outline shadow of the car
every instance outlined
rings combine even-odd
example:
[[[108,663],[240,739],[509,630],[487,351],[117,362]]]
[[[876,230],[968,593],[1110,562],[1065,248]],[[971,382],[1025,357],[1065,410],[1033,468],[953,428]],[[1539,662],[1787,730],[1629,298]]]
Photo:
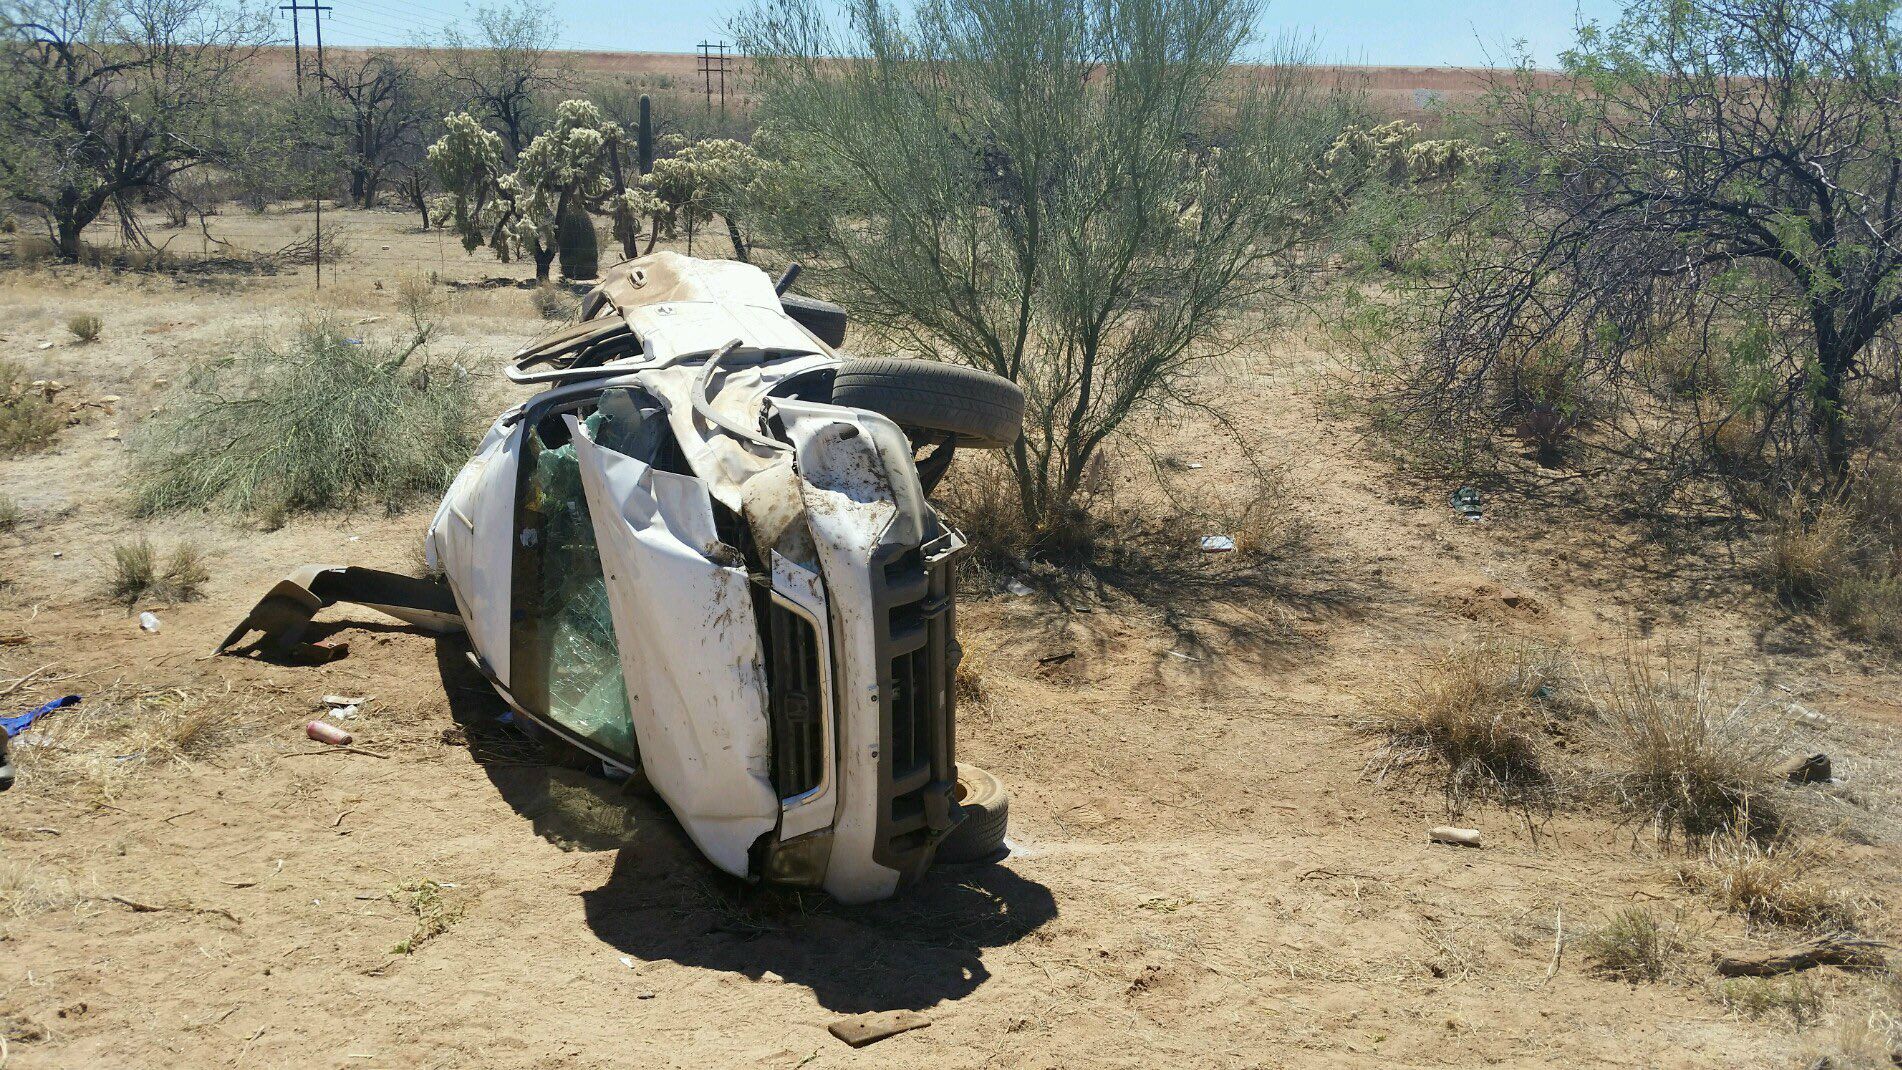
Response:
[[[628,792],[618,783],[543,762],[538,745],[499,720],[507,708],[466,660],[464,641],[451,636],[438,642],[437,660],[451,714],[503,799],[549,841],[569,850],[619,850],[610,878],[603,886],[582,896],[586,921],[599,938],[625,954],[653,962],[662,960],[760,978],[768,972],[811,989],[823,1007],[843,1013],[893,1009],[922,1009],[967,995],[988,980],[982,950],[1012,944],[1057,916],[1056,900],[1045,886],[1018,875],[999,862],[934,867],[916,884],[881,903],[845,906],[818,892],[748,883],[720,872],[703,858],[661,802]]]
[[[822,893],[748,884],[717,872],[697,858],[691,868],[669,863],[637,847],[622,848],[607,884],[582,896],[589,925],[600,938],[629,955],[742,974],[757,980],[767,973],[809,988],[823,1007],[843,1013],[897,1009],[921,1009],[964,997],[990,978],[981,952],[1019,940],[1057,915],[1055,900],[1047,888],[1000,865],[937,867],[887,901],[855,907],[838,904]]]

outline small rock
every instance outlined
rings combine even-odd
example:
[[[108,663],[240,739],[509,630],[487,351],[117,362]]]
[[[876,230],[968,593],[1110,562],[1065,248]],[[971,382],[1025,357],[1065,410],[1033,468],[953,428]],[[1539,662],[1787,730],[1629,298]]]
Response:
[[[115,428],[109,429],[104,433],[103,437],[105,441],[120,441],[121,437],[119,430]]]
[[[784,978],[772,971],[764,971],[759,978],[762,983],[776,984],[784,983]]]
[[[120,396],[115,394],[102,395],[98,400],[101,404],[110,405],[119,403],[122,400]]]
[[[55,343],[51,341],[47,341],[40,343],[37,347],[37,349],[42,351],[50,349],[54,347]]]
[[[1446,826],[1429,829],[1429,841],[1443,844],[1477,848],[1481,846],[1481,830]]]

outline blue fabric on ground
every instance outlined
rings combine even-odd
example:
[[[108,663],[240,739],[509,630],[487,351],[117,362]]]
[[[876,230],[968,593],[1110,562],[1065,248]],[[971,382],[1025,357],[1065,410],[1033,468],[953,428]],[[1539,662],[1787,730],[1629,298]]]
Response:
[[[14,717],[0,718],[0,726],[9,738],[18,735],[40,717],[66,707],[77,704],[82,700],[79,695],[68,695],[45,704],[35,709]]]

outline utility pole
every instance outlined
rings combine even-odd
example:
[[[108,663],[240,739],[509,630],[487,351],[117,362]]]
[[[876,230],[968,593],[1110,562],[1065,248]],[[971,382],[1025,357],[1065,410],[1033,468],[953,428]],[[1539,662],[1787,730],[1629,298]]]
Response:
[[[316,69],[319,80],[319,93],[323,92],[325,77],[324,52],[321,27],[322,21],[333,9],[330,5],[311,0],[307,4],[301,0],[292,0],[289,4],[281,5],[279,10],[289,13],[293,23],[293,42],[297,89],[298,96],[303,96],[303,67],[301,53],[301,14],[306,11],[312,12],[315,34],[316,56]],[[314,287],[321,291],[322,271],[322,189],[315,189],[313,198],[315,213],[313,252]]]
[[[303,67],[301,55],[301,13],[307,11],[312,13],[316,36],[316,66],[321,88],[324,72],[323,46],[321,28],[322,18],[334,9],[329,5],[321,4],[313,0],[309,4],[298,0],[292,0],[290,4],[280,5],[279,10],[290,14],[293,25],[293,44],[297,91],[299,95],[303,95]]]
[[[698,45],[700,57],[699,72],[703,74],[708,112],[712,112],[715,79],[717,73],[721,116],[726,116],[727,95],[725,83],[729,45],[723,41],[714,43],[703,41]]]

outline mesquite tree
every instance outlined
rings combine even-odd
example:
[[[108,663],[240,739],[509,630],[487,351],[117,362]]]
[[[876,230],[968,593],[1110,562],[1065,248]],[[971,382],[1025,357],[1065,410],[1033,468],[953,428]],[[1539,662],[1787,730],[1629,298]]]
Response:
[[[1277,66],[1236,70],[1259,9],[1248,0],[923,0],[909,18],[874,0],[852,1],[842,23],[821,0],[784,0],[746,16],[743,49],[752,57],[773,186],[764,197],[781,247],[817,253],[816,273],[856,317],[915,353],[987,369],[1019,382],[1027,397],[1025,429],[1010,458],[1024,515],[1054,552],[1071,523],[1091,460],[1126,418],[1189,397],[1189,374],[1199,361],[1233,343],[1226,329],[1291,286],[1287,254],[1300,242],[1314,164],[1334,135]]]
[[[268,20],[254,11],[226,7],[211,0],[7,0],[0,9],[0,193],[45,215],[60,258],[70,261],[80,257],[82,231],[109,208],[115,209],[128,239],[141,235],[133,210],[136,198],[163,193],[185,172],[232,156],[225,119],[234,107],[234,86],[242,70],[269,36]]]
[[[1830,482],[1848,477],[1858,438],[1857,383],[1894,360],[1894,324],[1902,309],[1902,41],[1896,0],[1638,0],[1612,28],[1586,27],[1564,62],[1567,79],[1556,86],[1527,72],[1498,88],[1491,115],[1504,133],[1495,189],[1500,207],[1491,236],[1453,278],[1416,391],[1422,404],[1480,409],[1499,403],[1492,382],[1559,361],[1570,374],[1613,386],[1630,377],[1639,358],[1652,359],[1667,333],[1693,349],[1704,379],[1721,376],[1733,412],[1704,420],[1713,433],[1742,425],[1784,457],[1809,457]]]
[[[547,5],[537,0],[508,0],[502,3],[477,7],[470,17],[445,28],[445,75],[455,93],[498,130],[511,158],[525,150],[538,126],[543,98],[569,84],[572,79],[556,51],[561,26]]]
[[[363,208],[373,207],[387,173],[416,158],[421,148],[421,133],[428,119],[429,94],[423,73],[393,54],[373,53],[356,60],[344,58],[333,60],[323,76],[327,92],[319,96],[326,131],[343,145],[343,163],[350,177],[350,203]]]

